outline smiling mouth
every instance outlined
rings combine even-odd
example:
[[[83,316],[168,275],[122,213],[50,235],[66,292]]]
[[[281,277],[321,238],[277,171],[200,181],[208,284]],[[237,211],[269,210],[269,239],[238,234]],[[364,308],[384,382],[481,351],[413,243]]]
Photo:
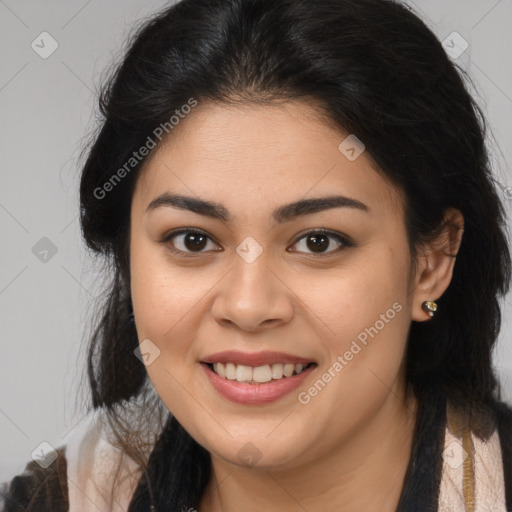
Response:
[[[301,374],[305,370],[313,366],[318,366],[313,362],[306,364],[295,364],[291,363],[283,364],[278,363],[274,364],[270,364],[254,367],[245,365],[230,363],[204,363],[215,373],[219,376],[227,380],[247,383],[252,384],[261,384],[284,379]]]

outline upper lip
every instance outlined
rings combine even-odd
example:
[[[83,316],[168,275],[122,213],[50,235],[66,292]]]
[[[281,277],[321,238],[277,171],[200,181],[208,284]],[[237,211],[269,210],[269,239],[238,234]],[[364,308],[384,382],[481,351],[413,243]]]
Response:
[[[254,353],[249,353],[232,350],[228,350],[209,355],[201,361],[205,363],[230,363],[256,367],[271,364],[307,364],[313,362],[312,360],[285,353],[272,351],[265,351]]]

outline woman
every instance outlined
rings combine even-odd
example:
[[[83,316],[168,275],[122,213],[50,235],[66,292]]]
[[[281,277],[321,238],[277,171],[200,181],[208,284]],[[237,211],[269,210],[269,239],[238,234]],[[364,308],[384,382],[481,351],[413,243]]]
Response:
[[[504,232],[504,212],[491,176],[485,145],[485,122],[458,72],[431,31],[406,6],[387,0],[183,0],[147,22],[132,40],[124,60],[106,84],[99,102],[104,121],[89,151],[80,186],[82,231],[89,248],[106,258],[111,284],[90,344],[88,366],[92,403],[91,420],[57,451],[56,462],[43,469],[34,462],[11,482],[3,510],[254,511],[328,510],[359,511],[512,511],[512,409],[502,400],[491,358],[500,325],[499,297],[509,291],[510,257]]]

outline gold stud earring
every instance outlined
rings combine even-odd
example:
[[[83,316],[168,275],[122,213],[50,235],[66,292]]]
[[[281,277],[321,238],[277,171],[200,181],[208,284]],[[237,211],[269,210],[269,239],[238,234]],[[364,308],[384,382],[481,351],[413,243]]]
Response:
[[[424,301],[422,304],[422,309],[426,312],[433,318],[434,314],[437,310],[437,303],[433,301]]]

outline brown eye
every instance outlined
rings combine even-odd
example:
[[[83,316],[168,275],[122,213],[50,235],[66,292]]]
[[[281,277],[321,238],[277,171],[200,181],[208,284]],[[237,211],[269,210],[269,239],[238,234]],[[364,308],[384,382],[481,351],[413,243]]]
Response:
[[[187,233],[189,234],[184,235],[183,244],[187,249],[194,251],[198,250],[199,251],[203,249],[206,245],[207,237],[201,234],[191,233]]]
[[[171,247],[169,247],[173,252],[186,254],[189,253],[197,253],[206,252],[203,250],[207,247],[210,237],[204,233],[200,231],[189,229],[183,229],[178,231],[172,232],[165,236],[162,242]]]
[[[316,230],[308,233],[300,238],[294,245],[296,245],[304,239],[303,247],[315,254],[322,254],[336,252],[335,249],[345,247],[354,246],[348,239],[336,233],[323,230]],[[336,239],[335,243],[331,242],[332,239]],[[328,249],[332,250],[327,251]]]

